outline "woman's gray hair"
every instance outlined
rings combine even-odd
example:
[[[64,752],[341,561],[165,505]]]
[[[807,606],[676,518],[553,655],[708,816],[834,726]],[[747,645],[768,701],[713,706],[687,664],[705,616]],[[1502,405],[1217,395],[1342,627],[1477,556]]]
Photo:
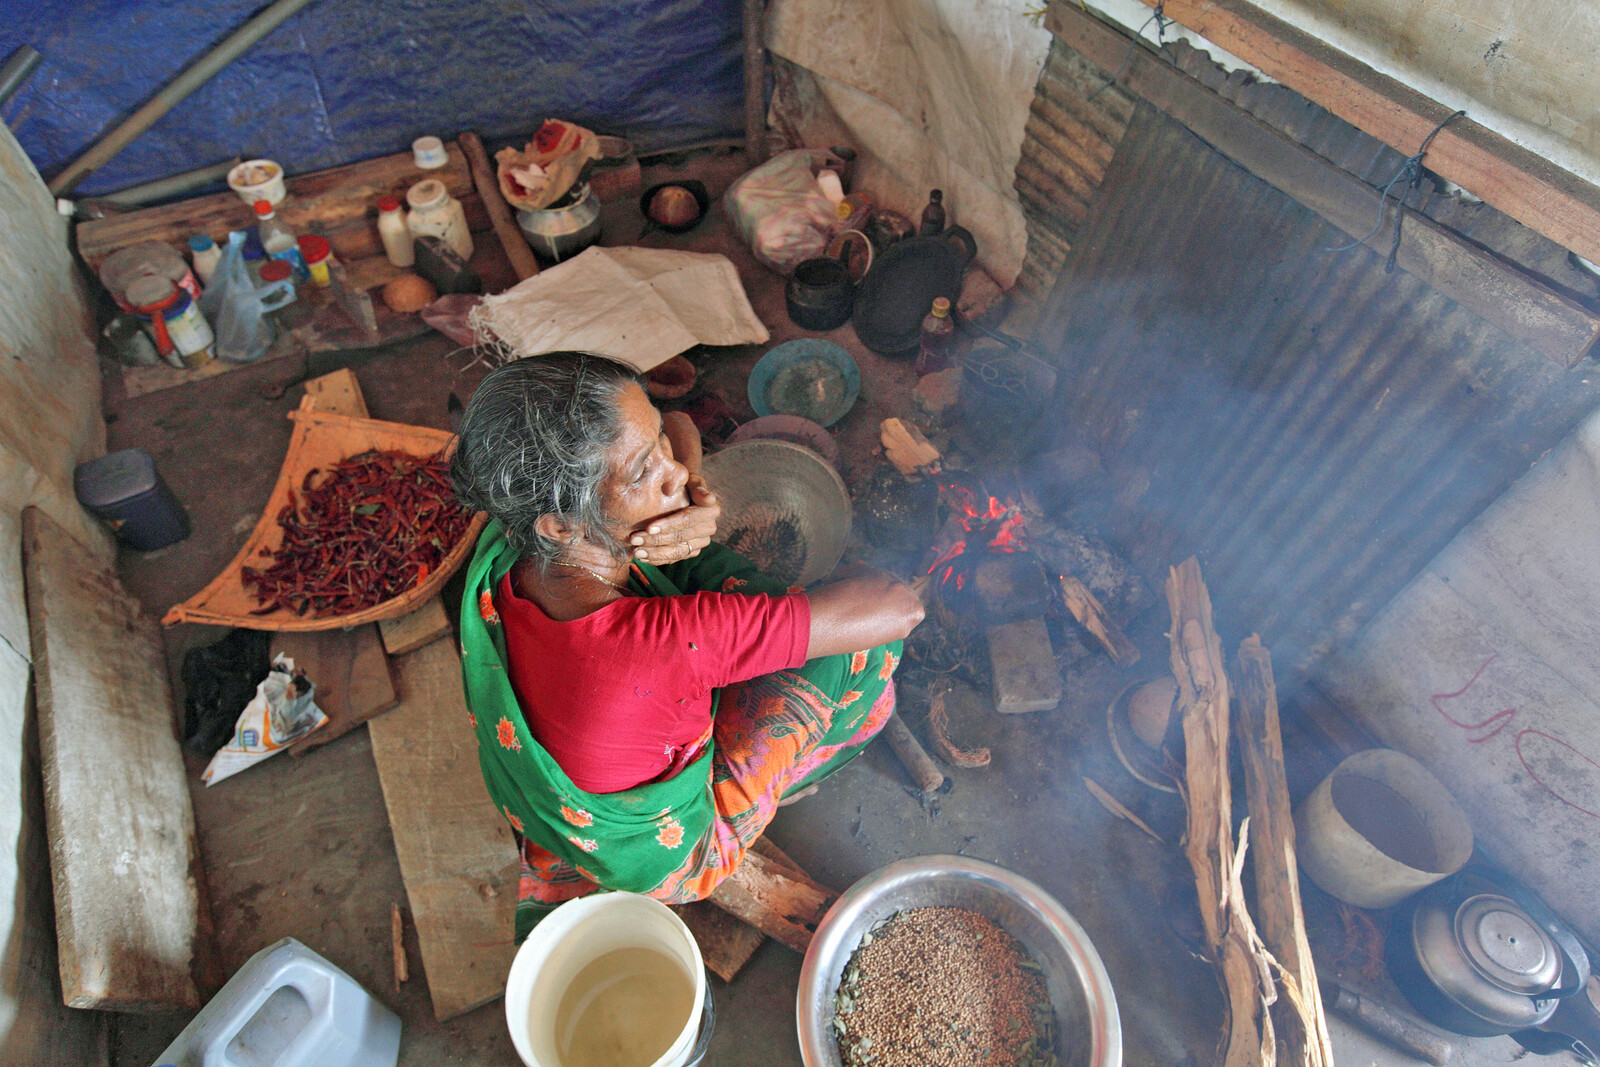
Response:
[[[643,387],[643,377],[626,365],[604,357],[574,352],[560,352],[512,361],[493,370],[478,387],[464,413],[450,469],[455,494],[465,507],[484,511],[502,523],[510,546],[543,569],[560,557],[566,546],[541,534],[536,527],[540,516],[554,515],[621,559],[629,553],[604,510],[603,488],[608,472],[608,452],[620,437],[619,398],[630,383]]]

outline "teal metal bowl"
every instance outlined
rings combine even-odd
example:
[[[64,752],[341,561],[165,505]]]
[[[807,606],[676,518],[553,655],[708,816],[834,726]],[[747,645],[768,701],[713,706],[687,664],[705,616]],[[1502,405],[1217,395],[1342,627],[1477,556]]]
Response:
[[[833,342],[818,338],[802,338],[783,343],[768,351],[753,368],[747,386],[748,398],[758,416],[781,414],[800,416],[825,427],[834,423],[850,410],[859,395],[860,375],[858,366],[847,350]]]

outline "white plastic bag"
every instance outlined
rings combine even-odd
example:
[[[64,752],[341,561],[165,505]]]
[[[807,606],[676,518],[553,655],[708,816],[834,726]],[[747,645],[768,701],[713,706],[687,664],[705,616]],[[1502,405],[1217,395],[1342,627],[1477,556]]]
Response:
[[[209,284],[200,298],[200,309],[214,328],[217,356],[235,362],[251,362],[264,356],[275,337],[275,328],[265,314],[294,299],[293,279],[288,279],[257,289],[242,256],[246,235],[243,231],[232,231]]]
[[[827,149],[797,149],[783,152],[738,179],[726,192],[724,201],[727,214],[758,260],[787,276],[799,262],[822,255],[831,234],[839,223],[835,205],[821,192],[814,173],[830,157]]]

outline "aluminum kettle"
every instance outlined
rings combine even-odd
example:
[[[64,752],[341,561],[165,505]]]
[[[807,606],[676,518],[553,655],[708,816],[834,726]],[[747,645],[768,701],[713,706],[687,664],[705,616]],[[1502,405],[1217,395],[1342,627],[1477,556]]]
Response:
[[[1589,958],[1573,933],[1531,892],[1505,875],[1480,869],[1461,873],[1415,896],[1397,910],[1386,950],[1391,975],[1405,996],[1424,1017],[1447,1030],[1470,1036],[1512,1034],[1526,1045],[1550,1046],[1553,1035],[1536,1030],[1550,1022],[1565,999],[1583,993],[1591,977]],[[1555,1047],[1572,1047],[1573,1037]],[[1578,1040],[1580,1056],[1589,1050]]]

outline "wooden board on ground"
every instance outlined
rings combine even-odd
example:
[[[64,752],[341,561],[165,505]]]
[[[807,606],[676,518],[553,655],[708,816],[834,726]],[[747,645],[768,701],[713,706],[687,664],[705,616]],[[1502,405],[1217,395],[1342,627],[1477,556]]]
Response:
[[[328,717],[328,723],[292,744],[289,752],[295,756],[338,738],[396,705],[399,700],[375,623],[350,629],[274,634],[269,648],[274,657],[281,652],[291,658],[316,687],[314,700]]]
[[[482,779],[462,685],[460,659],[452,640],[438,640],[394,661],[400,704],[369,724],[369,733],[436,1017],[443,1021],[501,996],[515,950],[514,919],[520,866],[509,826],[490,800]]]
[[[174,733],[173,701],[160,632],[108,568],[100,565],[63,529],[37,509],[28,508],[22,520],[30,636],[33,648],[44,790],[63,1000],[70,1007],[127,1011],[194,1009],[200,1003],[191,970],[201,906],[190,866],[197,860],[196,830],[182,757]]]
[[[350,368],[342,368],[328,374],[306,381],[304,387],[305,395],[312,398],[311,406],[315,410],[361,418],[370,417],[358,379]]]
[[[710,971],[725,982],[732,982],[767,938],[762,932],[707,899],[672,907],[690,931],[699,947],[705,964]]]
[[[394,656],[403,655],[452,632],[450,621],[440,598],[434,597],[416,610],[406,615],[391,619],[381,620],[378,625],[385,651]]]

